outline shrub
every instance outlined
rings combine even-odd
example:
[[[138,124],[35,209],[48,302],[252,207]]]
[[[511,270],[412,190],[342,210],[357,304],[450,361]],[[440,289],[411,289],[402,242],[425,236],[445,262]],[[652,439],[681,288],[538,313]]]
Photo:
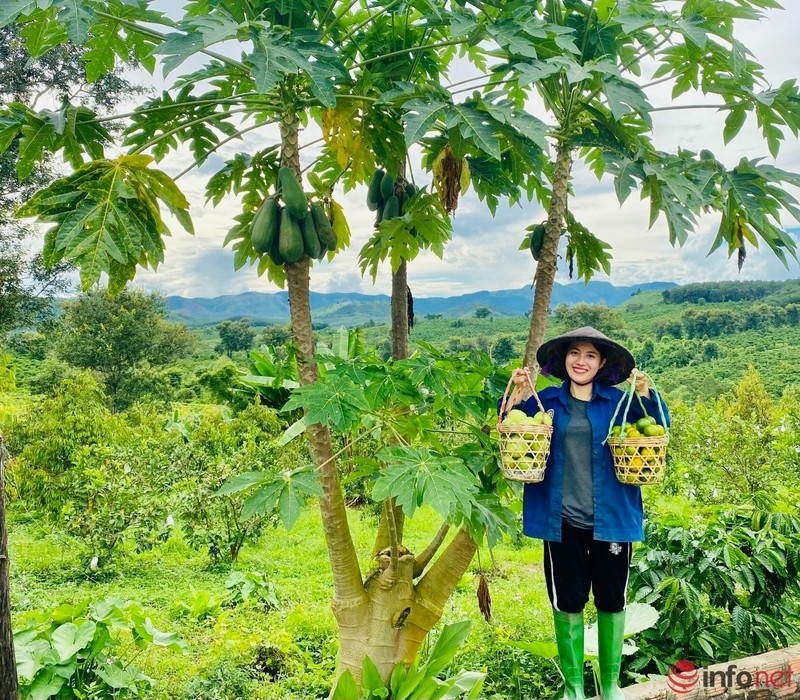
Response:
[[[51,697],[60,700],[81,700],[89,697],[101,700],[118,700],[139,696],[153,685],[153,681],[125,657],[124,651],[134,648],[138,653],[150,647],[161,647],[185,653],[185,645],[176,634],[158,631],[137,603],[110,598],[93,603],[63,604],[53,610],[28,614],[28,624],[14,634],[21,700],[46,700]],[[128,634],[133,645],[122,641]]]
[[[204,418],[188,435],[188,439],[176,456],[175,467],[180,479],[176,487],[179,499],[176,514],[180,519],[187,541],[196,548],[206,548],[213,561],[236,561],[242,546],[248,538],[256,537],[270,521],[270,517],[257,515],[243,520],[243,505],[246,499],[239,493],[218,494],[220,487],[231,478],[245,472],[266,471],[279,472],[297,467],[305,458],[301,441],[295,441],[284,446],[277,444],[283,430],[273,412],[265,406],[252,405],[231,419],[216,416]]]
[[[647,546],[635,550],[630,583],[632,599],[652,604],[662,614],[655,628],[645,631],[638,639],[640,655],[634,663],[634,670],[666,672],[669,665],[683,659],[691,660],[697,666],[759,653],[794,643],[800,638],[800,619],[797,602],[800,598],[800,519],[789,508],[780,506],[760,493],[748,503],[727,508],[711,515],[686,518],[675,515],[664,515],[649,519],[646,525]]]

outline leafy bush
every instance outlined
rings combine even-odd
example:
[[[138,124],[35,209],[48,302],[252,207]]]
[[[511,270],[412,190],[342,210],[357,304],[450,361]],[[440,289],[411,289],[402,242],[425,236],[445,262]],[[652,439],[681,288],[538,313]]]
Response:
[[[746,656],[795,643],[800,639],[800,519],[791,507],[780,507],[762,494],[757,494],[750,502],[722,510],[707,517],[682,518],[676,515],[664,515],[649,519],[646,525],[646,547],[635,550],[630,584],[633,599],[653,604],[662,614],[656,627],[643,633],[640,638],[640,655],[634,664],[635,670],[666,672],[670,664],[687,658],[697,665]]]
[[[176,634],[158,631],[137,603],[109,598],[95,603],[63,604],[53,610],[28,615],[29,624],[14,634],[14,640],[22,700],[46,700],[51,697],[60,700],[81,700],[87,698],[120,700],[139,696],[153,685],[153,681],[122,655],[130,649],[130,642],[138,650],[160,647],[185,653],[185,645]],[[122,638],[130,636],[128,643]]]
[[[439,678],[450,666],[456,653],[467,637],[471,626],[470,620],[448,625],[442,629],[430,654],[425,659],[417,657],[408,669],[402,661],[394,667],[388,684],[385,684],[373,662],[366,656],[363,664],[360,693],[351,671],[346,670],[339,679],[332,695],[332,700],[384,700],[415,698],[424,698],[428,700],[456,700],[460,698],[476,698],[482,686],[486,673],[461,670],[446,678]]]
[[[32,507],[42,509],[49,515],[59,517],[64,504],[69,501],[73,485],[70,474],[78,462],[79,454],[95,445],[108,444],[115,428],[115,422],[106,405],[103,391],[88,371],[66,380],[51,397],[34,406],[22,416],[11,422],[7,431],[8,449],[14,458],[9,465],[8,479],[20,497]]]
[[[229,606],[236,606],[242,604],[271,609],[278,609],[278,602],[274,587],[261,572],[255,571],[248,572],[232,571],[225,583],[227,594],[225,604]]]
[[[664,489],[665,494],[684,496],[702,503],[738,503],[759,491],[781,492],[785,484],[796,482],[800,460],[796,446],[797,431],[800,427],[800,412],[797,401],[789,398],[774,403],[768,396],[760,375],[751,368],[731,393],[714,400],[690,406],[676,403],[673,410],[673,433],[669,453],[670,467]]]
[[[278,473],[295,468],[305,460],[304,447],[299,441],[281,447],[278,440],[283,431],[273,412],[265,406],[252,405],[229,420],[219,416],[206,417],[195,427],[188,430],[188,439],[175,456],[173,466],[179,478],[175,488],[178,495],[176,511],[188,542],[196,548],[206,548],[214,561],[236,561],[242,546],[248,538],[256,537],[271,520],[270,515],[244,511],[245,497],[233,492],[218,493],[225,482],[238,475],[266,469],[268,473]]]

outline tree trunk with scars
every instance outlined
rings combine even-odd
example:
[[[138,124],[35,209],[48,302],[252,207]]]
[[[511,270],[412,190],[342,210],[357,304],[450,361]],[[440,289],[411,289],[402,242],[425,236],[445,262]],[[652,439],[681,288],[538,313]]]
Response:
[[[536,353],[543,340],[549,313],[553,286],[557,269],[557,255],[558,245],[567,210],[568,190],[572,164],[572,154],[570,149],[562,144],[558,145],[552,197],[549,209],[544,240],[535,275],[534,299],[532,308],[530,329],[525,351],[524,364],[532,369],[536,367]]]
[[[476,544],[463,529],[457,533],[430,567],[426,568],[444,542],[447,528],[443,527],[426,550],[417,557],[401,546],[403,519],[400,509],[388,503],[376,539],[375,549],[378,569],[364,582],[350,531],[330,433],[326,426],[316,424],[306,427],[313,461],[318,466],[323,492],[319,503],[334,585],[332,608],[339,628],[340,644],[336,676],[349,669],[359,683],[364,657],[369,656],[386,681],[399,660],[411,664],[425,637],[441,617],[446,603],[474,556]],[[317,381],[317,366],[309,361],[314,354],[309,294],[309,261],[305,257],[296,263],[286,265],[287,280],[293,336],[299,350],[301,384],[306,385]],[[295,114],[286,114],[281,123],[281,164],[290,167],[300,181],[299,151],[298,146],[299,122]],[[407,289],[403,283],[403,300],[405,304]]]

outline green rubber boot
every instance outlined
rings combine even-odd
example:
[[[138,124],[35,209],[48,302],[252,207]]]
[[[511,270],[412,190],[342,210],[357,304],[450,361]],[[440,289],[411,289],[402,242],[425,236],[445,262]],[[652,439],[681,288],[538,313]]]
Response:
[[[598,611],[597,619],[599,655],[598,661],[600,678],[601,696],[604,700],[625,700],[625,696],[619,685],[625,618],[625,610],[617,613],[609,613]]]
[[[565,690],[562,700],[585,700],[584,687],[584,620],[583,613],[567,613],[553,610],[559,659],[565,682]]]

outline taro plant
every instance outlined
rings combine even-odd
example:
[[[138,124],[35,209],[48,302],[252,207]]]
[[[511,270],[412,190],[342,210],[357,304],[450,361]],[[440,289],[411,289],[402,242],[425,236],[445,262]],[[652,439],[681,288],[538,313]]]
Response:
[[[177,634],[159,631],[138,604],[113,597],[91,603],[63,604],[51,610],[26,615],[27,624],[14,633],[21,700],[83,700],[90,697],[100,700],[122,700],[126,698],[139,697],[153,685],[153,681],[131,662],[132,651],[159,647],[186,654],[186,646]]]

